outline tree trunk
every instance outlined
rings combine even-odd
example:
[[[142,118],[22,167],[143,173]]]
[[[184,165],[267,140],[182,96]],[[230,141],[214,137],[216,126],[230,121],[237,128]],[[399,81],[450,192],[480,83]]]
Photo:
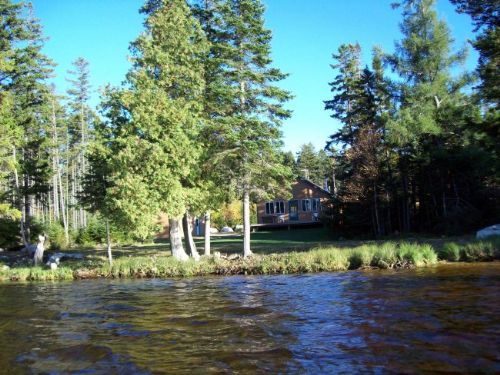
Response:
[[[110,220],[106,219],[106,232],[107,248],[107,252],[109,264],[110,268],[111,267],[113,262],[112,256],[111,241],[109,225],[109,221]]]
[[[29,187],[30,185],[29,178],[27,174],[25,174],[23,179],[24,183],[24,187],[25,193],[24,193],[22,198],[24,201],[24,231],[27,242],[31,241],[30,233],[31,211],[32,211],[31,204],[31,196],[26,193],[26,191]]]
[[[75,188],[76,179],[75,170],[75,166],[73,163],[71,174],[72,172],[71,192],[71,203],[73,226],[72,224],[73,229],[78,229],[77,212],[75,208],[76,186]]]
[[[410,227],[410,212],[408,199],[409,199],[408,183],[408,179],[406,163],[405,161],[401,160],[400,163],[401,176],[402,192],[402,225],[403,223],[402,230],[404,232],[409,232],[411,228]]]
[[[16,149],[17,148],[13,147],[13,153],[12,153],[14,169],[15,187],[16,201],[16,205],[21,213],[20,228],[20,232],[21,238],[23,242],[24,247],[28,247],[28,243],[25,228],[25,222],[24,209],[23,200],[20,194],[20,189],[19,176],[16,165],[17,158],[16,153]]]
[[[70,245],[69,244],[69,234],[68,221],[66,208],[63,190],[60,170],[58,168],[57,174],[59,186],[60,194],[60,201],[62,216],[64,230],[65,236],[66,246]]]
[[[171,248],[172,255],[175,259],[183,261],[188,260],[188,256],[184,250],[182,243],[180,224],[181,219],[176,218],[174,219],[169,219],[169,232],[170,236],[169,236]]]
[[[211,238],[211,230],[210,232],[211,226],[210,217],[210,213],[208,210],[205,215],[204,232],[204,255],[209,256],[211,251],[210,247],[211,243],[210,244]]]
[[[54,219],[59,222],[60,218],[59,203],[58,191],[58,187],[57,174],[59,170],[59,148],[57,130],[57,120],[56,116],[54,99],[52,99],[52,129],[53,133],[52,135],[54,147],[55,152],[53,158],[53,171],[55,172],[52,179],[53,181],[53,205]]]
[[[244,254],[243,254],[245,258],[252,255],[252,252],[250,248],[250,210],[250,204],[249,193],[248,188],[245,188],[243,195],[243,215],[244,237]]]
[[[36,248],[34,256],[34,265],[37,266],[42,264],[43,262],[44,246],[45,236],[40,235],[39,238]]]
[[[197,250],[192,234],[192,230],[190,220],[191,222],[191,218],[187,210],[183,217],[183,224],[184,238],[187,250],[189,255],[195,259],[197,262],[200,258],[200,256]]]
[[[378,210],[377,188],[376,184],[374,183],[373,201],[374,209],[374,215],[376,232],[375,235],[378,236],[381,234],[380,225],[379,215]]]

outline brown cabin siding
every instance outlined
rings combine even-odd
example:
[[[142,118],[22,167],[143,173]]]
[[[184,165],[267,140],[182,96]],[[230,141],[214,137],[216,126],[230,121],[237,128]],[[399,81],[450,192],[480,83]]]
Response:
[[[292,198],[288,199],[283,199],[280,197],[264,202],[260,202],[257,206],[257,215],[259,224],[292,223],[308,223],[316,221],[319,214],[328,202],[330,195],[328,192],[318,186],[307,180],[299,179],[292,184]],[[276,202],[283,201],[284,205],[284,213],[266,214],[266,202]],[[319,199],[321,208],[316,211],[313,211],[313,203],[310,201],[309,211],[304,211],[302,205],[302,201],[308,199]],[[296,220],[291,220],[289,209],[291,201],[296,201],[298,208],[298,212],[296,216]]]

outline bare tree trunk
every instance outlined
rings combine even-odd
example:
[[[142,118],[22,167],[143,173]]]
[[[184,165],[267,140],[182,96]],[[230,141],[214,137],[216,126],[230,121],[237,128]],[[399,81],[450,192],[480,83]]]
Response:
[[[69,179],[70,171],[70,167],[69,140],[69,132],[67,126],[66,129],[66,165],[65,163],[66,169],[66,174],[65,178],[66,182],[65,189],[66,196],[65,201],[65,206],[64,208],[66,212],[66,218],[68,227],[69,227],[70,217],[70,208],[69,210],[70,202],[70,183]]]
[[[106,234],[107,248],[107,252],[109,264],[110,268],[111,267],[113,262],[112,256],[111,241],[109,225],[109,221],[110,220],[106,219]]]
[[[39,235],[39,237],[34,256],[34,265],[37,266],[42,264],[43,263],[44,245],[45,240],[45,236]]]
[[[245,188],[243,195],[243,215],[244,237],[244,254],[243,254],[245,258],[253,254],[250,248],[250,225],[251,227],[250,220],[250,204],[249,193],[248,188]]]
[[[69,244],[69,234],[68,221],[66,208],[63,190],[62,186],[62,182],[60,170],[58,168],[57,174],[59,186],[60,194],[60,202],[62,215],[63,225],[64,229],[66,246],[70,245]]]
[[[208,210],[205,214],[204,233],[204,254],[209,257],[211,250],[211,233],[210,228],[211,230],[210,212]]]
[[[86,133],[87,129],[85,114],[85,107],[83,101],[81,104],[81,143],[82,141],[81,150],[81,163],[79,177],[79,187],[81,191],[83,181],[83,177],[86,172],[86,157],[85,153],[86,147]],[[80,207],[80,223],[83,228],[87,227],[86,226],[86,213],[84,209]]]
[[[45,206],[44,209],[44,215],[47,215],[49,224],[51,224],[54,218],[54,221],[58,221],[55,217],[55,210],[53,202],[52,197],[54,190],[54,185],[52,180],[52,185],[51,183],[52,188],[49,187],[49,191],[47,194],[47,200],[48,208],[46,213]],[[50,189],[52,189],[52,193],[51,194]]]
[[[74,230],[79,228],[78,223],[78,219],[77,212],[75,208],[76,187],[75,185],[76,183],[76,178],[75,167],[73,164],[72,169],[72,185],[71,202],[72,212],[73,226]]]
[[[402,230],[404,232],[409,232],[411,228],[410,227],[410,212],[408,200],[409,199],[408,180],[407,170],[405,161],[401,160],[400,162],[401,180],[403,197],[402,198],[403,202],[402,203],[402,225],[403,223]]]
[[[376,236],[379,236],[381,233],[380,227],[380,223],[378,211],[378,207],[377,192],[376,184],[374,183],[373,203],[374,205],[374,213],[376,232]]]
[[[169,226],[170,242],[172,255],[175,259],[183,261],[188,260],[189,256],[186,253],[183,247],[182,243],[181,230],[180,231],[181,226],[180,223],[181,219],[176,218],[174,219],[169,219]]]
[[[24,230],[26,237],[27,241],[30,242],[30,229],[31,207],[31,196],[24,194],[25,195],[21,198],[24,200]],[[24,181],[24,187],[25,189],[29,188],[29,177],[25,174],[23,179]]]
[[[192,230],[190,220],[191,222],[191,218],[187,210],[183,217],[183,224],[184,238],[187,250],[189,255],[195,259],[197,262],[200,258],[200,256],[197,250],[192,234]]]
[[[13,155],[12,153],[13,160],[14,170],[16,201],[16,205],[21,213],[20,228],[20,232],[21,238],[23,242],[24,247],[28,246],[28,244],[25,227],[25,213],[24,209],[23,200],[20,194],[20,185],[18,172],[16,167],[17,163],[16,149],[17,148],[13,147]]]
[[[54,218],[57,222],[60,220],[59,201],[58,192],[58,188],[57,175],[59,171],[59,150],[57,130],[57,120],[56,116],[54,99],[52,99],[52,129],[53,133],[52,135],[54,147],[55,151],[53,159],[53,169],[55,172],[52,179],[53,181],[53,196]]]

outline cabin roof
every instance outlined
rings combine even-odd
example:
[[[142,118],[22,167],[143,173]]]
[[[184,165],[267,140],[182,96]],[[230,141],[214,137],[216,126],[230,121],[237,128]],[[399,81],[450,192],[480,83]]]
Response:
[[[318,185],[311,181],[307,179],[301,177],[296,179],[298,180],[296,181],[303,182],[310,185],[315,188],[328,195],[331,195],[331,193],[327,190]]]

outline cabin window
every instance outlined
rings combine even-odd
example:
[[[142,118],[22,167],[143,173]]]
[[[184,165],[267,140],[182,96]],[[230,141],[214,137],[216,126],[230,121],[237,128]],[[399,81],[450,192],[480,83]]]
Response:
[[[319,198],[316,198],[312,199],[312,210],[313,212],[317,212],[321,211],[321,203]]]
[[[303,200],[302,201],[302,211],[306,212],[311,211],[311,203],[310,199],[305,199]]]
[[[275,202],[275,213],[278,214],[284,214],[284,202],[282,201],[277,201],[279,202]]]
[[[274,202],[266,202],[265,206],[265,210],[267,215],[274,214],[284,214],[285,210],[285,206],[283,201],[278,201]]]

